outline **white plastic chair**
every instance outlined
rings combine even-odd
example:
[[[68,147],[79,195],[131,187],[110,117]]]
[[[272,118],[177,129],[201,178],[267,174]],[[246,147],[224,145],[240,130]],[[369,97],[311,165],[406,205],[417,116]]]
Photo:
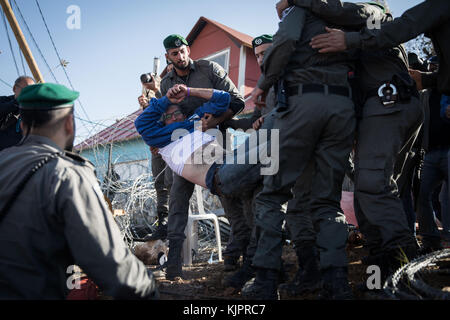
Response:
[[[185,231],[186,238],[183,244],[183,264],[186,266],[192,266],[192,251],[198,249],[198,220],[212,220],[214,223],[216,242],[218,250],[218,257],[219,261],[222,261],[222,255],[220,233],[219,223],[216,214],[211,213],[207,214],[204,209],[203,200],[202,187],[196,184],[195,188],[197,201],[197,205],[199,212],[194,215],[189,207],[189,211],[188,222]]]

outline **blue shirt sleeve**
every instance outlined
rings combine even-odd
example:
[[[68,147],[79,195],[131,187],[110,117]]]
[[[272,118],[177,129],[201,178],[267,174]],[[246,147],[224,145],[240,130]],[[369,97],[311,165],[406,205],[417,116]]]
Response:
[[[214,89],[213,94],[210,100],[195,110],[194,114],[197,114],[200,118],[204,116],[205,113],[209,113],[216,117],[222,115],[229,107],[231,98],[229,93],[224,91]]]
[[[440,115],[443,120],[449,123],[450,123],[450,119],[445,115],[447,107],[450,105],[450,96],[443,95],[441,101],[441,106]]]
[[[172,142],[172,133],[177,129],[185,129],[190,132],[194,131],[194,121],[188,120],[181,122],[176,122],[165,126],[163,122],[159,121],[162,115],[171,104],[168,98],[165,96],[159,99],[153,98],[151,99],[148,107],[139,115],[135,121],[135,125],[136,129],[147,145],[154,147],[161,148],[166,146]],[[217,117],[224,113],[229,108],[230,100],[230,94],[227,92],[218,90],[214,90],[211,99],[198,108],[194,113],[201,118],[206,113],[210,113]]]
[[[162,115],[171,104],[168,98],[165,96],[159,99],[153,98],[151,99],[148,107],[139,115],[135,121],[135,125],[136,129],[147,145],[154,147],[161,148],[166,146],[172,142],[171,138],[172,132],[178,129],[185,129],[191,132],[194,127],[194,123],[190,121],[176,122],[165,126],[163,122],[159,121]]]

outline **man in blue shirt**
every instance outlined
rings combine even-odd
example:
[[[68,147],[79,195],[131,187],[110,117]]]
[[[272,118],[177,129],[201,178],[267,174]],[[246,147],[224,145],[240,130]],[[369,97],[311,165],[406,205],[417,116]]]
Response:
[[[194,130],[194,120],[200,121],[204,116],[212,116],[217,117],[223,114],[228,108],[230,101],[230,95],[228,92],[212,89],[191,88],[181,84],[176,85],[169,89],[166,95],[160,99],[152,98],[149,105],[139,117],[135,121],[135,125],[137,130],[141,135],[146,143],[150,146],[158,148],[162,148],[173,142],[171,139],[172,133],[177,129],[185,129],[192,133]],[[208,101],[196,109],[193,115],[187,119],[181,110],[178,104],[188,95],[197,97],[208,100]],[[163,115],[163,121],[160,120]]]

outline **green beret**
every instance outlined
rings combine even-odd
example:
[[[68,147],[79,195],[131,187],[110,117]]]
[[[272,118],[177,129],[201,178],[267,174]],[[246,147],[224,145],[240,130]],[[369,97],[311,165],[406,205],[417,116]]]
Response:
[[[26,110],[49,110],[69,107],[73,106],[74,102],[79,96],[78,92],[69,90],[69,89],[62,85],[51,83],[42,83],[40,84],[30,85],[22,89],[20,94],[17,99],[19,103],[20,108]]]
[[[263,44],[270,43],[274,42],[273,41],[273,37],[274,36],[265,34],[263,35],[262,35],[253,39],[252,43],[253,49]]]
[[[169,35],[169,36],[165,38],[163,43],[166,50],[167,50],[180,47],[180,46],[184,45],[188,46],[188,43],[185,38],[179,35],[175,34],[171,35]]]

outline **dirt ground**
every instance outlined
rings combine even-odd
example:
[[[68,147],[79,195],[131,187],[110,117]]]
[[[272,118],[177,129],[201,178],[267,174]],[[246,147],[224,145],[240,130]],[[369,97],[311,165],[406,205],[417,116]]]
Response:
[[[161,300],[223,300],[236,301],[243,300],[240,293],[231,288],[225,288],[222,283],[223,279],[234,272],[225,272],[223,262],[208,263],[211,257],[211,253],[214,247],[202,247],[196,255],[192,266],[183,268],[184,279],[170,281],[163,279],[156,279]],[[417,275],[428,287],[438,293],[438,300],[448,299],[450,290],[450,256],[448,250],[438,252],[443,258],[435,259],[433,263],[426,264]],[[357,237],[355,242],[350,241],[346,249],[348,257],[349,282],[353,290],[354,300],[386,300],[386,296],[382,297],[368,293],[363,293],[357,289],[357,286],[365,282],[367,277],[366,267],[361,260],[367,254],[363,248],[361,238]],[[283,249],[282,257],[288,281],[294,278],[297,268],[297,259],[292,244],[286,244]],[[90,285],[82,286],[82,290],[73,290],[70,300],[108,300],[112,299]],[[280,300],[314,300],[318,298],[317,293],[299,296],[286,296],[280,291]],[[158,269],[156,260],[145,260],[148,255],[135,253],[145,263],[150,270],[154,271]],[[418,260],[425,258],[429,260],[429,256],[423,256]],[[422,295],[422,299],[428,300],[427,296]],[[417,300],[417,294],[412,297]],[[417,264],[413,267],[417,270]],[[435,257],[436,253],[430,255]]]
[[[225,272],[223,262],[212,264],[207,263],[210,251],[200,252],[199,256],[191,267],[183,267],[183,272],[185,279],[175,281],[161,280],[157,280],[159,288],[161,299],[166,300],[184,300],[188,299],[193,300],[201,299],[213,300],[220,299],[233,300],[242,300],[240,292],[236,292],[233,288],[225,288],[222,283],[223,278],[233,273],[231,272]],[[366,267],[361,262],[361,258],[365,255],[364,250],[361,245],[356,246],[348,246],[347,251],[349,259],[349,280],[352,287],[353,288],[364,280]],[[297,257],[291,244],[284,246],[283,255],[284,266],[289,280],[293,278],[297,270]],[[303,299],[312,300],[316,298],[316,295],[293,296],[285,296],[281,295],[280,299],[284,300],[289,299]],[[354,289],[355,299],[365,299],[359,296],[357,290]],[[147,266],[153,270],[157,268],[154,266]]]

